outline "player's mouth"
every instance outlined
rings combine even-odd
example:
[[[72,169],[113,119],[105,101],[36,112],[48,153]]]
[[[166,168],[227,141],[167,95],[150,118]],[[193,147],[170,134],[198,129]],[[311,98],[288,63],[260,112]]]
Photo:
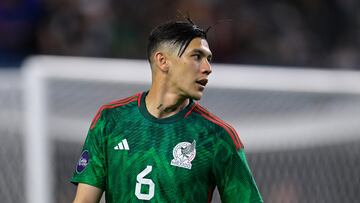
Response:
[[[208,82],[208,79],[200,79],[202,80],[198,80],[195,82],[204,88]]]

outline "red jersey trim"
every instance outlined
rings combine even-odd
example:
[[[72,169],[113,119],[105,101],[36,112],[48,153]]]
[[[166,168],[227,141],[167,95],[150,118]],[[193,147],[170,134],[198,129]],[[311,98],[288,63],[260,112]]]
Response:
[[[136,94],[125,98],[119,99],[112,101],[105,105],[114,105],[115,103],[115,105],[119,103],[126,102],[124,101],[130,100],[136,98],[137,98],[138,95]]]
[[[196,104],[197,103],[193,104],[189,111],[185,114],[184,118],[187,118],[191,113],[192,112],[196,105]]]
[[[141,92],[136,95],[138,95],[137,102],[139,109],[141,105],[141,99],[143,92]]]
[[[228,133],[233,141],[234,145],[235,143],[236,150],[237,150],[244,147],[235,129],[230,125],[223,121],[219,118],[205,109],[197,103],[196,102],[196,107],[194,110],[206,119],[224,128]]]
[[[219,118],[210,112],[200,105],[198,103],[198,107],[205,113],[209,114],[209,116],[213,118],[221,123],[222,123],[228,127],[233,133],[234,134],[235,134],[237,139],[239,143],[242,143],[236,131],[232,126],[227,123],[223,121]]]
[[[125,105],[131,102],[138,100],[138,98],[139,94],[137,94],[126,98],[113,101],[100,107],[99,109],[92,120],[90,128],[91,130],[95,127],[97,122],[99,119],[103,110],[108,109],[109,109]]]
[[[211,203],[213,194],[214,188],[210,186],[208,193],[208,199],[207,203]]]

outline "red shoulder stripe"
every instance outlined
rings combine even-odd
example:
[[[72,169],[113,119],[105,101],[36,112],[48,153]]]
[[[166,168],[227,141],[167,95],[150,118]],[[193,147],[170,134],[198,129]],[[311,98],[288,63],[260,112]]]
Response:
[[[210,112],[200,105],[198,105],[199,109],[202,110],[203,113],[207,114],[207,115],[215,120],[216,120],[229,128],[230,130],[234,135],[234,137],[241,146],[243,147],[243,145],[236,131],[232,126],[227,123],[223,121],[219,118]]]
[[[137,96],[139,95],[133,95],[135,96],[127,97],[128,98],[118,100],[111,102],[108,104],[101,106],[95,115],[91,123],[90,129],[92,130],[95,126],[101,115],[101,112],[105,109],[109,109],[114,108],[116,107],[125,105],[129,103],[137,100]]]
[[[215,120],[202,112],[198,109],[193,110],[197,112],[201,115],[208,120],[209,120],[218,125],[222,127],[227,131],[234,143],[237,151],[239,149],[243,147],[242,143],[238,142],[238,140],[236,138],[237,135],[230,131],[230,130],[227,126],[220,122],[216,120]]]
[[[185,115],[184,118],[188,117],[195,107],[196,105],[196,103],[194,104],[193,105],[190,109]]]
[[[203,111],[203,112],[207,114],[211,117],[227,126],[236,136],[235,136],[240,144],[241,143],[242,143],[239,136],[238,135],[236,131],[232,126],[227,123],[223,121],[219,118],[210,112],[200,105],[197,106]]]
[[[120,99],[115,100],[110,102],[107,104],[105,105],[113,105],[119,103],[125,102],[134,98],[137,97],[137,94],[126,98]]]
[[[138,107],[140,108],[141,103],[141,99],[143,92],[141,92],[137,94],[138,96]]]
[[[194,111],[198,112],[201,115],[208,120],[213,122],[218,125],[222,127],[227,131],[234,143],[237,150],[243,147],[243,145],[238,135],[234,129],[229,125],[223,121],[209,113],[209,112],[203,109],[199,108],[195,108]],[[196,106],[199,107],[199,105]]]

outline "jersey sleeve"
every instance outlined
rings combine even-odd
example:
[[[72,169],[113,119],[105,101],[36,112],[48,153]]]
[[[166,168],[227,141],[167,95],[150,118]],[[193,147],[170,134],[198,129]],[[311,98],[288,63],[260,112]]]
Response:
[[[235,145],[229,142],[222,140],[217,145],[213,166],[214,174],[217,186],[223,203],[259,203],[263,202],[262,198],[260,194],[246,159],[245,153],[243,148],[236,149]]]
[[[75,184],[83,183],[97,187],[105,191],[105,177],[106,171],[105,167],[104,144],[104,133],[105,123],[104,112],[98,112],[93,121],[89,130],[78,162],[74,173],[70,181]]]

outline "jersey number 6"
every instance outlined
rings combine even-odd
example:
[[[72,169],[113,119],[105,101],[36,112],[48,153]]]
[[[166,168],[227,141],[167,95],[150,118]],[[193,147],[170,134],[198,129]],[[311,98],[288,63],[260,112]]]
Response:
[[[150,200],[154,195],[155,186],[154,182],[151,179],[143,178],[152,171],[152,166],[150,166],[148,165],[144,170],[137,175],[137,181],[135,189],[135,194],[138,199],[143,200]],[[141,189],[142,185],[148,185],[148,193],[141,193]]]

